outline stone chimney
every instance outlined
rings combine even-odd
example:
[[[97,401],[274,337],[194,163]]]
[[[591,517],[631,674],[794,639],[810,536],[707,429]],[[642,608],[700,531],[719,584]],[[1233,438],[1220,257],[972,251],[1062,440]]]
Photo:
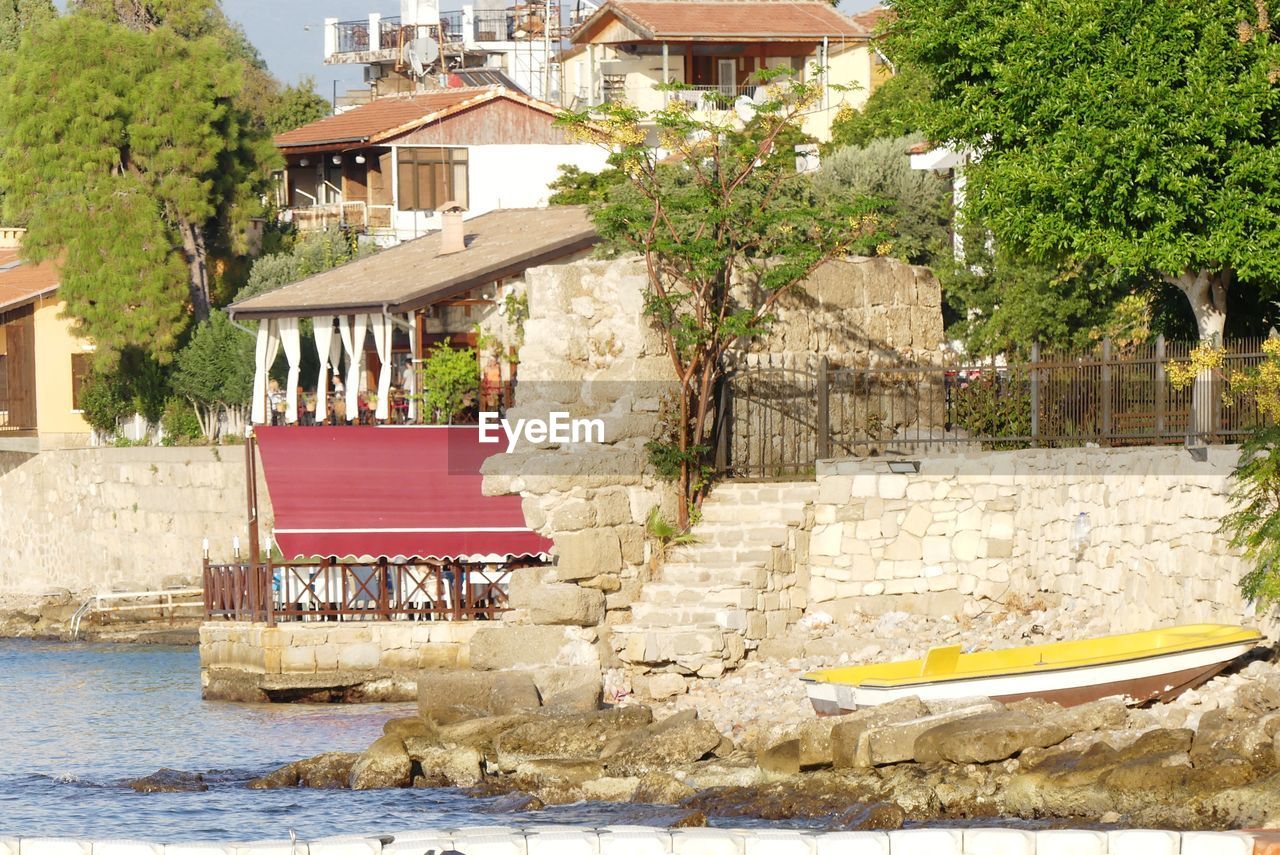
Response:
[[[466,250],[463,217],[464,208],[456,202],[451,201],[444,204],[441,209],[441,243],[438,255],[442,256]]]
[[[0,250],[12,250],[20,248],[23,236],[25,233],[25,228],[0,227]]]

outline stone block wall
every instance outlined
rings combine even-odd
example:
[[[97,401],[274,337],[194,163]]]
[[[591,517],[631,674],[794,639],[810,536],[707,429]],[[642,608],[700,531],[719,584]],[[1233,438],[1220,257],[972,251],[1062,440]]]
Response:
[[[1239,452],[1235,447],[1211,448],[1208,462],[1196,462],[1180,447],[1119,449],[1042,449],[922,458],[918,474],[893,474],[882,460],[839,460],[820,464],[810,548],[809,608],[829,612],[909,608],[958,613],[966,601],[1044,598],[1112,614],[1116,630],[1143,630],[1162,623],[1210,621],[1239,622],[1253,616],[1236,585],[1248,566],[1216,530],[1229,507],[1230,474]],[[1080,538],[1075,521],[1083,512],[1086,532]]]
[[[100,448],[56,450],[0,461],[0,595],[30,595],[61,587],[79,594],[90,591],[152,589],[180,578],[197,582],[201,574],[201,540],[208,536],[214,559],[230,559],[232,538],[236,534],[247,547],[244,447],[228,446],[217,448]],[[259,500],[264,532],[270,532],[271,516],[266,486],[259,482]]]

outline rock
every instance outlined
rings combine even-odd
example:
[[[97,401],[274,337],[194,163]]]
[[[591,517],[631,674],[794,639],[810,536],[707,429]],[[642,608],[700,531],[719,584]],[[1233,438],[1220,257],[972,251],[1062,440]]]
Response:
[[[463,705],[455,705],[451,706],[433,708],[429,714],[424,714],[424,719],[439,728],[440,727],[488,717],[489,713],[487,709]]]
[[[515,767],[513,774],[522,788],[527,786],[542,788],[552,785],[578,786],[587,781],[602,778],[605,769],[599,762],[582,760],[537,759],[523,761]]]
[[[546,584],[535,590],[531,597],[529,608],[529,619],[536,625],[553,625],[598,626],[604,619],[605,598],[604,593],[597,589],[582,588],[576,584]]]
[[[526,672],[514,671],[494,672],[488,704],[489,711],[495,715],[500,715],[537,709],[541,704],[540,696],[533,678]]]
[[[703,812],[694,810],[672,819],[666,825],[670,828],[693,828],[706,827],[708,823],[708,818]]]
[[[1251,682],[1242,687],[1236,697],[1237,704],[1254,713],[1263,714],[1280,710],[1280,675],[1270,674],[1259,680]]]
[[[348,786],[351,770],[361,755],[347,752],[330,752],[288,764],[260,778],[250,781],[247,786],[253,789],[269,789],[298,786],[316,789],[342,789]]]
[[[685,677],[676,673],[664,672],[647,676],[643,681],[643,695],[656,700],[664,699],[685,693],[688,689],[688,684]]]
[[[892,802],[866,805],[857,805],[833,817],[830,823],[831,828],[855,831],[886,830],[900,829],[905,821],[906,813],[902,808]]]
[[[1078,733],[1122,729],[1127,722],[1128,708],[1121,697],[1110,697],[1067,708],[1039,699],[1026,699],[1006,705],[1009,710],[1026,714],[1036,722],[1064,729],[1071,733]]]
[[[832,729],[843,721],[843,717],[823,717],[804,722],[795,733],[800,742],[800,764],[802,768],[810,769],[822,766],[829,766],[833,764]]]
[[[396,736],[384,735],[374,742],[357,760],[351,770],[349,784],[351,789],[356,790],[407,787],[411,784],[412,762],[406,750],[404,740]]]
[[[799,739],[791,739],[779,743],[761,752],[757,759],[758,764],[763,771],[777,774],[794,775],[800,773],[800,749],[801,743]]]
[[[673,715],[662,721],[627,735],[611,743],[601,754],[611,775],[640,776],[652,771],[663,771],[679,764],[693,762],[706,756],[720,744],[721,735],[711,723],[698,720],[694,711],[688,710]]]
[[[483,710],[489,709],[495,678],[493,673],[466,670],[431,670],[418,673],[418,697],[419,713],[422,718],[434,719],[437,723],[441,723],[436,714],[461,707]]]
[[[635,777],[620,777],[604,776],[596,779],[584,781],[579,788],[583,799],[590,801],[613,802],[624,802],[632,800],[637,789],[639,780]]]
[[[953,721],[996,710],[998,705],[993,704],[988,706],[966,707],[943,713],[883,725],[865,730],[859,738],[855,764],[860,765],[863,759],[876,766],[909,761],[915,759],[915,742],[922,734],[936,727]]]
[[[916,738],[913,749],[914,760],[921,763],[935,763],[945,761],[955,763],[988,763],[1007,759],[1030,747],[1044,748],[1060,743],[1070,735],[1068,731],[1056,725],[1038,723],[1024,713],[1007,710],[1000,710],[965,717],[939,725],[923,732]]]
[[[1269,771],[1273,765],[1272,738],[1261,722],[1261,716],[1242,707],[1232,707],[1209,711],[1203,715],[1189,751],[1191,761],[1198,768],[1215,765],[1244,763],[1263,771]]]
[[[209,789],[202,774],[164,768],[144,777],[128,782],[128,786],[136,792],[144,793],[203,792]]]
[[[558,659],[561,649],[569,643],[564,626],[533,626],[496,623],[476,630],[469,645],[470,664],[473,669],[484,671],[543,666]]]
[[[603,676],[598,664],[541,667],[529,671],[535,682],[544,707],[558,711],[574,711],[583,712],[599,710],[602,696]],[[594,651],[580,649],[579,652],[590,652],[594,657]]]
[[[399,736],[402,740],[410,737],[429,738],[438,738],[438,728],[435,722],[426,720],[420,717],[407,717],[388,720],[384,725],[383,730],[384,735]]]
[[[485,756],[492,755],[497,737],[505,732],[537,718],[536,713],[513,713],[508,715],[492,716],[464,721],[440,727],[439,743],[445,745],[472,747],[477,749]]]
[[[632,801],[651,804],[678,804],[697,793],[694,788],[678,780],[672,775],[662,772],[650,772],[641,777],[636,790],[632,797]]]
[[[480,751],[473,747],[443,746],[435,742],[411,737],[405,743],[406,752],[416,766],[413,787],[472,787],[480,783],[483,778],[482,769],[482,757]]]
[[[541,811],[546,807],[545,803],[535,795],[524,793],[512,793],[499,797],[488,804],[478,808],[481,812],[505,815],[506,814]]]
[[[498,765],[505,770],[513,769],[521,763],[534,760],[596,761],[601,759],[604,749],[611,741],[648,727],[653,721],[649,707],[635,706],[594,712],[540,717],[534,718],[502,733],[495,744]]]
[[[859,750],[866,731],[890,723],[914,719],[927,715],[927,708],[917,697],[908,697],[877,706],[854,711],[835,719],[828,736],[833,764],[836,768],[866,767],[871,765],[870,758]]]

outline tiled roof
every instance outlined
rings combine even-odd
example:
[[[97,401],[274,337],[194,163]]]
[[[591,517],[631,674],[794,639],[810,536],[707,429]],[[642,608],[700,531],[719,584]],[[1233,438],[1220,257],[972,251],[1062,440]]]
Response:
[[[519,275],[525,268],[548,263],[589,247],[599,239],[584,206],[556,206],[539,209],[506,209],[489,212],[464,222],[466,250],[439,256],[441,237],[438,231],[231,305],[234,317],[309,316],[389,309],[400,313],[416,309],[493,281],[500,276]]]
[[[555,107],[529,98],[509,89],[498,87],[462,87],[437,90],[418,95],[384,97],[336,115],[324,118],[276,136],[275,144],[281,148],[344,144],[375,143],[407,132],[427,123],[440,120],[456,112],[498,98],[505,98],[545,112],[556,113]]]
[[[51,262],[36,264],[19,262],[17,250],[0,250],[0,312],[17,307],[56,290],[59,282],[59,275],[56,265]]]
[[[758,41],[792,39],[818,40],[822,38],[865,38],[867,33],[823,0],[608,0],[573,35],[573,42],[590,42],[590,37],[609,16],[620,18],[648,40],[741,40]]]
[[[850,20],[859,28],[870,34],[877,34],[896,16],[893,10],[884,6],[876,6],[870,9],[850,16]]]

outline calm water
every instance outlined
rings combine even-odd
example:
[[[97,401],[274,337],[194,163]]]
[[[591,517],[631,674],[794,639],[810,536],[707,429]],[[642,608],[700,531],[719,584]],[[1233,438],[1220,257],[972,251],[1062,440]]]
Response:
[[[244,781],[290,761],[326,751],[361,750],[377,736],[387,718],[412,712],[411,704],[343,706],[253,705],[201,701],[198,682],[198,657],[194,649],[0,640],[0,836],[35,835],[149,839],[157,841],[279,839],[293,829],[301,838],[464,824],[613,823],[638,820],[648,808],[584,804],[517,816],[484,812],[491,803],[444,790],[318,791],[299,789],[259,791],[245,789]],[[138,794],[121,783],[166,768],[205,773],[211,789],[202,793]]]

